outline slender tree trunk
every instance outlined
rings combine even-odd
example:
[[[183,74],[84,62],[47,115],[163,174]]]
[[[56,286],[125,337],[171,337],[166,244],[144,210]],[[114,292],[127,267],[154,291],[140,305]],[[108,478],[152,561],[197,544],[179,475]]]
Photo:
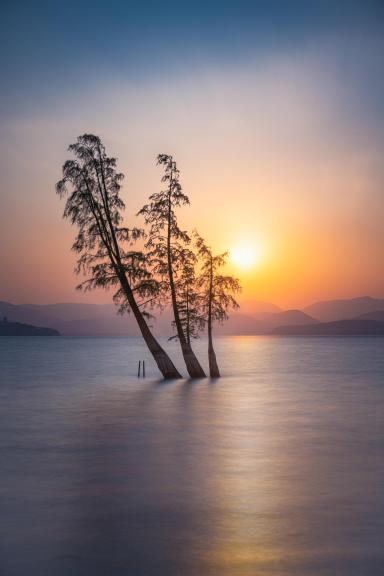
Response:
[[[100,235],[107,250],[111,262],[120,281],[120,284],[127,298],[129,304],[137,322],[142,335],[158,367],[164,378],[169,379],[177,379],[182,377],[174,365],[172,361],[153,335],[146,322],[137,304],[131,288],[122,266],[119,247],[110,215],[108,203],[104,203],[106,215],[109,226],[109,231],[101,214],[97,218],[96,209],[97,204],[94,201],[90,188],[88,186],[90,206],[99,230]]]
[[[212,328],[212,309],[213,287],[213,277],[212,260],[212,256],[211,258],[210,277],[208,307],[208,320],[207,324],[208,332],[208,355],[210,375],[213,378],[219,378],[220,374],[218,366],[215,352],[213,347]]]
[[[191,346],[190,327],[190,323],[189,304],[189,288],[187,284],[186,303],[186,337],[188,345]]]
[[[208,329],[208,355],[210,375],[213,378],[219,378],[220,374],[215,353],[212,342],[212,329],[211,325]]]
[[[164,378],[169,379],[173,379],[182,378],[169,356],[160,345],[157,340],[153,335],[146,322],[136,302],[131,289],[125,275],[119,275],[120,282],[136,320],[142,335],[158,367]]]
[[[167,256],[168,270],[174,316],[175,323],[180,344],[183,356],[187,370],[191,378],[204,378],[206,377],[205,373],[192,349],[191,345],[186,340],[180,319],[176,296],[176,291],[174,282],[172,261],[171,254],[171,232],[170,228],[171,208],[171,203],[169,198],[168,222],[167,245]]]

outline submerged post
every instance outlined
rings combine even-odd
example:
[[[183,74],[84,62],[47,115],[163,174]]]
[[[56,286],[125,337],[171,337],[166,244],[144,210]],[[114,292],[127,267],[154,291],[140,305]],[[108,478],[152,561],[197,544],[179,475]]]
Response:
[[[139,361],[138,368],[138,378],[140,378],[141,366],[141,361]]]

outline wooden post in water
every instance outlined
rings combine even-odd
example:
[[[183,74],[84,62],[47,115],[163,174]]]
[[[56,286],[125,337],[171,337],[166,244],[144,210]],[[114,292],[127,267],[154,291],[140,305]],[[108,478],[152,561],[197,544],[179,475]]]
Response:
[[[143,359],[143,378],[145,378],[145,362]]]
[[[138,368],[138,378],[140,378],[141,366],[141,361],[139,361]]]

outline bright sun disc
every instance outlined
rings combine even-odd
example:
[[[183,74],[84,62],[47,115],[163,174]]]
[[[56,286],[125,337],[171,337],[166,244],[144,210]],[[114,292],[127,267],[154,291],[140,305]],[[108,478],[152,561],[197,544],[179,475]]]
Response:
[[[242,246],[238,246],[230,250],[230,256],[233,263],[240,268],[245,269],[250,268],[256,264],[260,257],[260,255],[254,246],[246,245]]]

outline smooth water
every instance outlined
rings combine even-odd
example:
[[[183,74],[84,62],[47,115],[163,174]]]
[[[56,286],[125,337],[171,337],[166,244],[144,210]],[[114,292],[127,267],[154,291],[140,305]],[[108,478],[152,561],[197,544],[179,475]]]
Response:
[[[141,342],[133,338],[0,338],[0,576],[334,576],[378,576],[384,574],[384,338],[316,338],[230,337],[217,340],[217,354],[224,376],[219,380],[162,382]],[[147,379],[137,379],[137,360],[146,359]],[[181,369],[176,343],[167,344]],[[205,357],[205,341],[195,345],[200,357]]]

